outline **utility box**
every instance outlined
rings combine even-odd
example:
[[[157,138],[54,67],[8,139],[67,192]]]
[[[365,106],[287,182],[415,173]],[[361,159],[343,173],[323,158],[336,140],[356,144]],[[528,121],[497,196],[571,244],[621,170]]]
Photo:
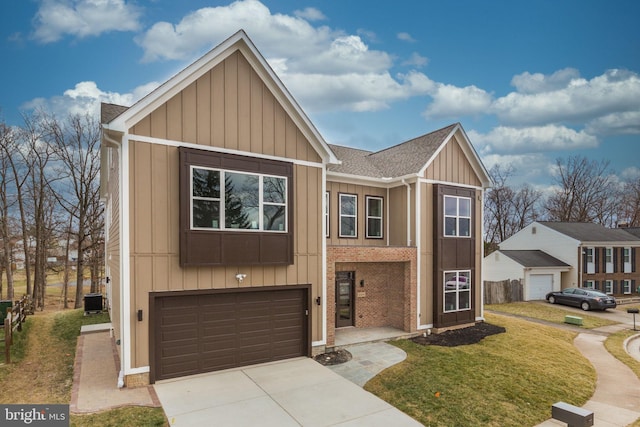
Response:
[[[84,295],[84,314],[86,315],[92,313],[101,313],[103,306],[103,298],[101,293],[92,293]]]
[[[594,412],[563,402],[558,402],[552,405],[552,418],[564,422],[568,424],[568,427],[590,427],[594,425]]]
[[[13,304],[11,300],[0,300],[0,324],[2,324],[7,314],[12,308]]]

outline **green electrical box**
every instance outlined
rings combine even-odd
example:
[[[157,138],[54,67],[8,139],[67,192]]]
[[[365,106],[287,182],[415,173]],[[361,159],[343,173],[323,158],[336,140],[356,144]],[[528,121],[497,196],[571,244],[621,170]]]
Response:
[[[0,325],[4,323],[4,318],[5,320],[8,311],[12,308],[13,304],[11,300],[0,300],[0,317],[3,321],[0,321]]]

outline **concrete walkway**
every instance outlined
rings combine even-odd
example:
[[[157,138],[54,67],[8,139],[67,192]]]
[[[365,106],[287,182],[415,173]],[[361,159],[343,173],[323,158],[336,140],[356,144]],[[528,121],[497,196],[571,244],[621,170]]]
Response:
[[[594,415],[594,427],[625,427],[640,418],[640,381],[632,370],[609,353],[604,346],[607,335],[621,329],[618,324],[611,327],[596,328],[595,333],[587,332],[580,333],[574,340],[574,345],[592,364],[596,370],[597,380],[595,393],[583,408],[592,411]],[[542,427],[563,426],[567,424],[551,419],[537,425]]]
[[[384,342],[374,342],[376,343],[359,344],[342,347],[352,354],[352,360],[338,365],[326,366],[331,370],[361,387],[362,387],[372,378],[387,368],[403,361],[407,355],[403,350]]]

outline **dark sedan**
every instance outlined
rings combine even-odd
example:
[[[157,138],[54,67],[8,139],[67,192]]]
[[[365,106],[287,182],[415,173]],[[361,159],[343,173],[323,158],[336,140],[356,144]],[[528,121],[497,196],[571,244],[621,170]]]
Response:
[[[593,289],[579,288],[568,288],[558,292],[551,292],[546,295],[546,299],[549,303],[553,304],[557,303],[572,306],[579,307],[586,311],[591,310],[605,310],[609,308],[616,308],[617,304],[615,298],[606,294]]]

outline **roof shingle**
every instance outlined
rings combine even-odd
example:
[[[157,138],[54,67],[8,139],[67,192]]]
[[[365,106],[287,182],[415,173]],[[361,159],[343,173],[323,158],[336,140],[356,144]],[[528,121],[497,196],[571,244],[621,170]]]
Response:
[[[640,238],[637,237],[619,228],[615,229],[607,228],[599,224],[592,223],[572,222],[561,222],[539,221],[540,224],[573,238],[582,242],[636,242],[640,243]]]

